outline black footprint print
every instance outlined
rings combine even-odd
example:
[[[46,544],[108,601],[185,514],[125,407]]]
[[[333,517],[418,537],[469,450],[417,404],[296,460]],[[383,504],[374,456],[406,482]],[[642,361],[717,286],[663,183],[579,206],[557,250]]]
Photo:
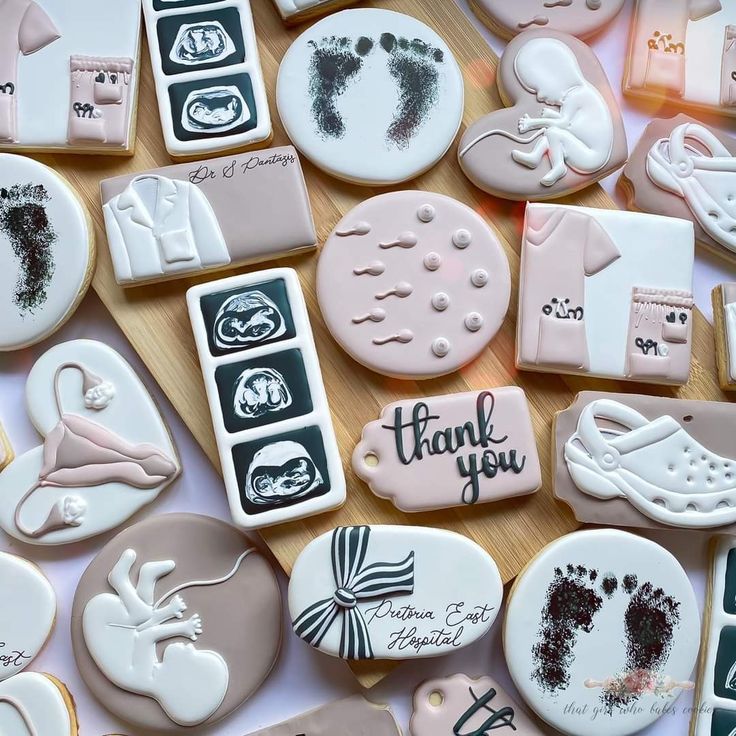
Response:
[[[424,122],[433,106],[437,103],[439,94],[439,74],[438,65],[444,62],[444,52],[418,39],[397,38],[392,33],[383,33],[380,39],[380,45],[389,55],[389,70],[397,85],[399,96],[399,104],[387,132],[387,141],[395,145],[400,149],[405,149],[409,146],[411,139]]]
[[[321,135],[326,138],[342,138],[345,134],[345,124],[341,115],[337,108],[337,100],[355,80],[363,65],[363,58],[373,49],[374,43],[371,38],[361,37],[355,43],[349,37],[324,37],[319,43],[310,41],[313,49],[309,73],[309,89],[313,118]]]
[[[544,690],[551,693],[567,688],[570,679],[569,670],[574,660],[574,649],[580,632],[588,633],[593,629],[595,616],[603,605],[603,597],[595,590],[598,586],[598,571],[568,564],[564,570],[556,568],[553,580],[548,587],[545,605],[542,614],[542,624],[539,631],[539,640],[534,646],[532,652],[535,665],[533,677]],[[607,596],[610,589],[610,577],[606,576],[601,586]]]
[[[47,290],[55,269],[53,249],[57,236],[48,219],[46,205],[50,198],[45,188],[41,185],[25,184],[0,189],[0,230],[9,240],[14,253],[20,265],[20,271],[13,298],[21,313],[32,312],[43,305],[47,298]]]

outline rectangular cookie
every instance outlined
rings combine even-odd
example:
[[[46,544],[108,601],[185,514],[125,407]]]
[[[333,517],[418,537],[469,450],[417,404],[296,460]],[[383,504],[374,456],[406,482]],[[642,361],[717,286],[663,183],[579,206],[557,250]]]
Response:
[[[722,389],[728,391],[736,391],[736,283],[725,283],[716,287],[712,292],[712,301],[714,320],[714,331],[719,382]]]
[[[238,266],[290,255],[316,246],[316,236],[309,199],[298,155],[292,145],[193,163],[184,163],[102,181],[100,189],[108,241],[117,283],[127,286]]]

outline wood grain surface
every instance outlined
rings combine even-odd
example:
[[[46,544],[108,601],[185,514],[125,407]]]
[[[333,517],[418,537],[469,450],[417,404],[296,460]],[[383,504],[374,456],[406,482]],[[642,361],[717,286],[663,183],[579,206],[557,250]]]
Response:
[[[443,160],[425,175],[398,188],[441,192],[475,207],[497,230],[509,258],[513,283],[511,307],[502,329],[480,358],[458,373],[435,380],[415,382],[386,379],[353,362],[332,340],[322,320],[315,295],[315,253],[279,261],[298,270],[307,301],[348,482],[348,501],[341,510],[265,530],[261,534],[287,573],[302,548],[315,537],[341,524],[400,524],[437,526],[467,535],[491,553],[498,563],[504,581],[509,581],[548,542],[577,527],[569,508],[554,500],[551,485],[551,424],[554,413],[567,407],[578,390],[588,389],[658,393],[696,399],[723,400],[716,377],[713,331],[700,312],[696,315],[693,371],[689,385],[679,390],[609,381],[518,372],[513,365],[518,288],[520,237],[524,204],[499,201],[477,190],[463,175],[456,161],[457,140]],[[509,385],[517,384],[527,391],[543,464],[544,482],[543,490],[528,498],[445,511],[409,515],[374,496],[350,469],[350,456],[364,424],[376,418],[385,404],[398,399]],[[162,140],[148,55],[144,49],[136,154],[130,159],[55,155],[38,157],[63,172],[78,187],[90,209],[97,233],[100,258],[93,286],[216,468],[218,459],[209,412],[185,304],[185,291],[190,285],[213,278],[182,279],[155,285],[124,290],[115,283],[106,244],[98,187],[99,179],[170,164]],[[385,0],[363,4],[405,12],[427,23],[445,38],[463,68],[466,97],[464,126],[501,104],[495,86],[496,57],[453,0]],[[253,0],[254,16],[275,126],[273,146],[288,143],[275,108],[274,92],[279,60],[304,26],[287,29],[269,0]],[[381,191],[335,181],[303,161],[320,243],[324,241],[337,221],[355,204]],[[391,671],[395,663],[367,662],[352,667],[363,685],[370,687]],[[600,207],[615,206],[599,186],[594,186],[563,202]]]

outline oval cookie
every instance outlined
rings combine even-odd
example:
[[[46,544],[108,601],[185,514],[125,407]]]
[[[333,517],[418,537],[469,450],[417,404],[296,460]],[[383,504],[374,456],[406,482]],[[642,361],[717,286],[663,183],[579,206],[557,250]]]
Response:
[[[72,697],[65,685],[52,676],[33,672],[23,672],[0,683],[0,733],[4,736],[78,736],[78,725]]]

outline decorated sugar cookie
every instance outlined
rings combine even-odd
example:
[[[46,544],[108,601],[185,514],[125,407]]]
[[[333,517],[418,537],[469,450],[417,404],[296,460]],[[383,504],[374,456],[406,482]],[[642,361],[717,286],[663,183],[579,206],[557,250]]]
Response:
[[[3,427],[0,423],[0,471],[2,471],[15,457],[13,449],[8,436]]]
[[[694,251],[693,227],[689,221],[637,213],[543,204],[527,205],[522,246],[516,364],[521,369],[557,373],[561,372],[665,384],[684,384],[689,379],[694,305],[692,290]]]
[[[714,329],[719,380],[722,389],[729,391],[736,391],[736,283],[725,283],[716,287],[712,293],[712,301],[714,320]]]
[[[447,44],[434,30],[412,17],[384,9],[359,8],[339,12],[318,22],[296,39],[282,59],[277,84],[277,103],[280,116],[289,137],[296,147],[319,168],[340,179],[366,185],[386,185],[399,183],[417,176],[435,165],[449,148],[458,131],[463,114],[464,94],[462,73]]]
[[[44,646],[54,626],[56,615],[56,595],[51,585],[40,569],[26,559],[0,551],[0,588],[4,602],[0,609],[0,681],[17,674],[31,663]]]
[[[525,31],[509,43],[502,56],[497,79],[500,95],[506,107],[489,113],[471,125],[460,140],[458,155],[462,170],[476,186],[494,195],[511,200],[532,201],[558,198],[579,190],[603,178],[625,163],[628,150],[622,118],[605,73],[594,53],[586,44],[569,35],[552,30]]]
[[[290,24],[295,24],[326,13],[345,5],[353,4],[354,0],[273,0],[277,9],[285,23]]]
[[[538,28],[558,30],[584,39],[595,34],[610,23],[624,6],[624,0],[513,0],[472,0],[471,4],[480,18],[495,32],[508,39],[528,29]]]
[[[596,732],[604,736],[630,736],[659,719],[683,690],[693,688],[691,678],[699,647],[700,620],[694,591],[682,567],[670,553],[656,543],[619,530],[606,529],[571,533],[545,547],[518,577],[508,601],[504,625],[504,650],[511,677],[525,701],[538,715],[556,729],[571,736],[590,736],[591,714],[596,713]]]
[[[401,736],[401,731],[389,708],[374,705],[361,696],[356,695],[321,707],[278,724],[253,732],[248,736],[293,736],[298,733],[307,736],[329,736],[333,734],[346,736]]]
[[[541,486],[541,471],[528,404],[523,390],[515,386],[497,389],[404,400],[390,404],[384,408],[379,419],[366,425],[353,454],[352,464],[355,473],[365,481],[376,495],[390,500],[403,511],[423,511],[488,502],[533,493]]]
[[[39,342],[57,330],[72,314],[86,292],[93,274],[95,263],[94,234],[84,205],[69,183],[51,169],[36,161],[24,156],[0,154],[0,303],[2,307],[3,325],[0,335],[0,351],[15,350]]]
[[[410,724],[410,736],[445,736],[449,734],[471,734],[478,736],[494,733],[507,733],[519,736],[541,736],[541,731],[497,683],[491,677],[470,678],[462,673],[449,677],[429,680],[421,684],[414,693],[412,718]]]
[[[692,107],[731,116],[736,114],[736,5],[728,0],[635,0],[629,45],[629,53],[623,88],[625,93],[662,102],[673,102],[679,107]]]
[[[570,408],[558,414],[555,421],[555,495],[571,505],[579,521],[620,526],[673,526],[691,530],[736,524],[736,458],[726,429],[736,420],[736,407],[724,402],[688,401],[663,397],[595,392],[581,392]]]
[[[289,608],[295,633],[309,644],[329,655],[351,660],[378,659],[403,659],[438,656],[469,645],[487,633],[496,618],[503,596],[501,579],[494,560],[474,542],[458,534],[429,527],[392,526],[355,526],[338,528],[315,539],[307,545],[295,562],[289,586]]]
[[[92,562],[80,580],[72,612],[72,636],[77,663],[85,682],[102,704],[133,727],[180,734],[181,728],[211,724],[229,714],[251,696],[269,673],[278,655],[281,636],[281,605],[278,584],[269,563],[233,527],[213,518],[191,514],[174,514],[155,516],[126,529],[109,542]]]
[[[98,341],[76,340],[55,345],[35,363],[25,384],[29,417],[43,438],[43,444],[17,457],[0,475],[0,525],[9,534],[24,542],[42,545],[55,545],[78,541],[115,528],[152,501],[178,476],[180,469],[175,446],[152,398],[126,361],[116,352]]]
[[[427,378],[453,372],[478,356],[496,334],[505,318],[510,295],[510,276],[507,258],[494,232],[480,216],[464,204],[443,195],[417,191],[403,191],[379,195],[361,203],[340,220],[321,251],[317,274],[317,293],[322,313],[333,338],[356,360],[374,371],[402,378]]]
[[[0,732],[5,736],[78,736],[78,724],[73,699],[65,685],[50,675],[33,672],[24,672],[0,682]]]

